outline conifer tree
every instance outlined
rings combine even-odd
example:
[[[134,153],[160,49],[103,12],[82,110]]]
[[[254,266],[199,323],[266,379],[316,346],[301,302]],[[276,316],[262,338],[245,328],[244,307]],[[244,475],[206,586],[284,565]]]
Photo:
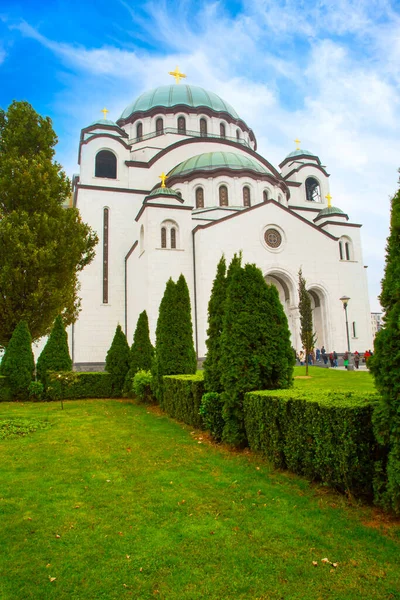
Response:
[[[294,359],[290,341],[290,334],[286,318],[276,288],[267,284],[260,270],[254,265],[248,264],[243,268],[236,266],[233,271],[228,285],[222,336],[222,383],[224,391],[222,396],[224,404],[223,413],[225,424],[223,432],[223,441],[239,446],[246,443],[246,436],[244,426],[243,405],[244,393],[254,390],[282,388],[291,386]]]
[[[111,383],[114,397],[121,396],[125,379],[129,369],[130,361],[130,349],[124,333],[120,325],[118,324],[112,343],[106,357],[105,370],[111,374]]]
[[[227,283],[226,276],[226,262],[223,255],[218,263],[216,276],[214,281],[208,306],[208,324],[206,345],[207,347],[207,355],[203,365],[204,371],[204,385],[207,392],[222,393],[221,370],[221,337],[223,325],[224,309],[226,297],[226,287]]]
[[[305,352],[306,366],[306,375],[308,375],[308,371],[309,363],[308,358],[313,349],[316,342],[316,336],[313,330],[313,326],[312,309],[310,296],[306,288],[306,281],[302,274],[302,270],[300,267],[298,274],[299,314],[300,312],[300,337]]]
[[[130,352],[130,367],[125,380],[124,389],[127,392],[131,390],[132,381],[135,374],[140,370],[150,371],[154,354],[154,348],[150,342],[149,327],[147,312],[143,311],[139,316]]]
[[[47,388],[47,371],[53,371],[59,372],[72,370],[72,361],[69,352],[68,343],[68,339],[61,314],[55,320],[51,333],[37,361],[37,377]]]
[[[31,345],[32,341],[28,326],[25,321],[21,321],[17,326],[12,335],[2,362],[2,374],[8,377],[8,381],[13,397],[18,400],[28,400],[28,388],[33,378],[35,364]]]
[[[176,330],[175,337],[177,343],[176,350],[176,355],[175,374],[192,374],[196,373],[197,367],[197,361],[196,352],[194,347],[193,334],[193,330],[191,314],[191,306],[189,292],[185,277],[181,274],[178,279],[175,290],[175,311],[176,315],[175,326]]]
[[[374,413],[375,433],[379,441],[388,448],[388,456],[386,470],[387,480],[381,486],[381,496],[377,501],[400,515],[400,364],[400,189],[392,200],[390,230],[386,248],[386,262],[380,301],[384,312],[383,327],[375,339],[374,356],[369,359],[368,365],[374,377],[376,386],[381,396],[380,403]]]

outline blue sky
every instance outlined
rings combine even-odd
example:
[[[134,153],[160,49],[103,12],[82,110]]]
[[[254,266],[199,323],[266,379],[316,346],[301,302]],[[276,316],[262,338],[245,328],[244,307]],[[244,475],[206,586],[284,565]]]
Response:
[[[188,75],[187,82],[212,90],[231,103],[257,135],[259,152],[276,166],[294,147],[293,139],[300,137],[302,147],[316,153],[331,174],[332,202],[348,213],[352,221],[363,223],[364,262],[368,267],[372,311],[379,309],[377,297],[383,272],[385,240],[388,232],[390,196],[396,191],[400,158],[400,3],[388,0],[265,0],[207,2],[186,0],[137,2],[133,1],[22,0],[9,6],[0,5],[0,106],[5,109],[13,99],[29,101],[37,111],[52,118],[59,140],[56,156],[70,176],[77,171],[76,159],[80,129],[99,117],[104,104],[110,111],[109,118],[114,119],[143,91],[172,81],[167,73],[177,65]]]

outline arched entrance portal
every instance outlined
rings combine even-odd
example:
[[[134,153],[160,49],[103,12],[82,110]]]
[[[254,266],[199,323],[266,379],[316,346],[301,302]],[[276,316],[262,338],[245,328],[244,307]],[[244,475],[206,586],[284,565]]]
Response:
[[[313,314],[313,326],[316,337],[316,347],[320,348],[324,345],[327,351],[330,349],[330,337],[328,334],[329,329],[328,324],[327,306],[325,293],[319,288],[313,286],[308,291],[310,295]]]
[[[300,350],[300,345],[298,317],[298,310],[295,284],[288,274],[277,271],[273,271],[265,275],[266,282],[275,286],[278,292],[280,300],[284,308],[285,313],[288,320],[289,329],[291,333],[291,342],[293,347]]]

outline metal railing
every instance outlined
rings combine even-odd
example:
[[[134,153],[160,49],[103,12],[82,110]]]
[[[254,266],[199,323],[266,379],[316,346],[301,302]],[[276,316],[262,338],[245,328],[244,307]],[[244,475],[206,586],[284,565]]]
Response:
[[[235,137],[223,136],[215,134],[209,133],[205,134],[199,131],[187,130],[183,130],[176,128],[167,127],[162,130],[153,132],[134,138],[130,139],[128,143],[131,145],[157,137],[167,134],[172,134],[185,136],[190,137],[202,138],[223,139],[237,143],[245,146],[251,149],[250,144],[246,140]]]

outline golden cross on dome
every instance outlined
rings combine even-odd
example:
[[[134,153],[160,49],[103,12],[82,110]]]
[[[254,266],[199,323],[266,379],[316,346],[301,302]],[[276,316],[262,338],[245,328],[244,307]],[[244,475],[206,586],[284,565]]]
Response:
[[[331,206],[331,204],[332,196],[328,193],[329,194],[324,197],[328,200],[328,208],[332,207]]]
[[[301,141],[299,139],[295,139],[294,141],[296,144],[296,150],[300,150],[300,145]]]
[[[186,78],[187,76],[179,71],[179,67],[177,66],[175,70],[175,71],[167,73],[175,77],[176,84],[179,84],[181,78]]]
[[[107,114],[109,111],[105,108],[104,108],[100,111],[102,112],[104,116],[104,120],[108,119],[107,118]]]
[[[161,180],[161,188],[165,188],[166,187],[165,182],[167,178],[167,177],[163,171],[162,173],[159,177]]]

